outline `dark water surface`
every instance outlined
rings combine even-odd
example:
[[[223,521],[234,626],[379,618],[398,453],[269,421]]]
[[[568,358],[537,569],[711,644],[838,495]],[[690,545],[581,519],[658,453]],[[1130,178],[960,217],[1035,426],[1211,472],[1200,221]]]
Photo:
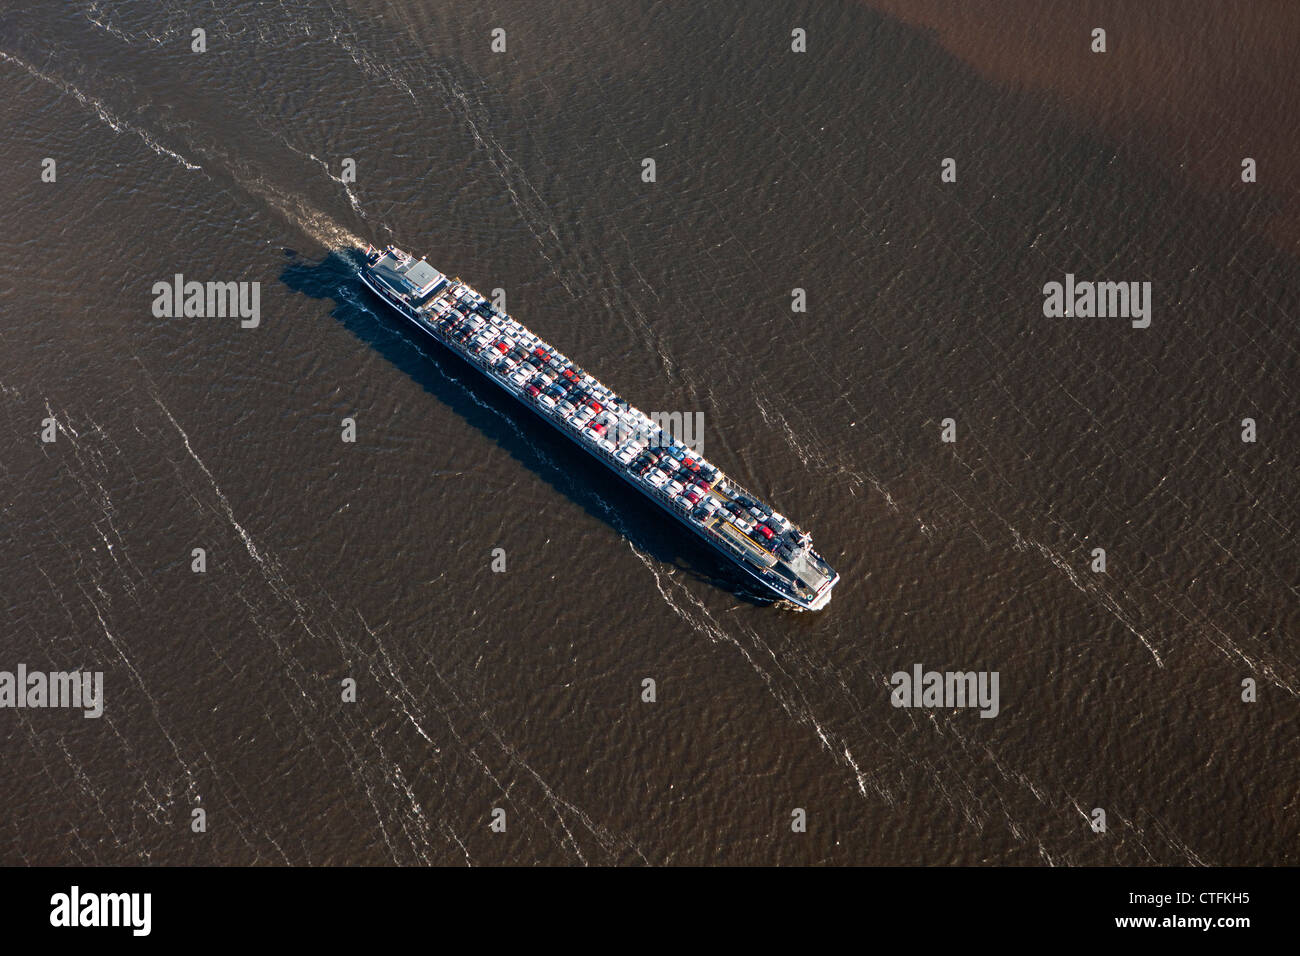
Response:
[[[1079,30],[1077,14],[1009,33],[996,64],[981,61],[988,24],[944,19],[942,4],[764,3],[76,2],[4,5],[0,19],[0,254],[0,605],[2,669],[104,670],[105,715],[0,709],[0,863],[1297,863],[1298,752],[1297,248],[1292,233],[1295,128],[1221,95],[1223,177],[1186,157],[1177,129],[1204,131],[1207,97],[1174,82],[1137,95],[1143,46],[1120,8],[1103,5],[1116,68],[1072,87],[1059,47]],[[808,529],[843,577],[828,611],[799,615],[764,605],[668,520],[482,384],[456,359],[408,336],[350,275],[347,248],[396,241],[485,291],[504,287],[510,311],[645,409],[704,413],[706,454]],[[1251,56],[1293,20],[1281,5],[1240,4],[1235,43],[1201,64],[1225,91],[1244,81],[1295,107],[1294,58]],[[893,709],[888,676],[918,663],[935,670],[998,670],[1002,712]],[[1154,283],[1153,323],[1043,317],[1041,286],[1064,276]],[[261,282],[261,326],[226,318],[155,319],[151,286],[180,272],[188,279]],[[1171,48],[1214,25],[1211,13],[1186,3],[1162,25]],[[1260,182],[1240,183],[1240,156],[1259,158]],[[810,53],[789,52],[794,26],[808,30]],[[957,158],[958,182],[940,183],[941,158]],[[808,314],[790,312],[794,287],[808,290]],[[489,53],[493,28],[506,29],[507,53]],[[493,807],[507,811],[504,835],[487,828]],[[1258,422],[1258,442],[1240,441],[1242,418]],[[791,833],[792,809],[807,810],[808,832]],[[57,160],[57,182],[40,181],[42,158]],[[657,703],[640,702],[643,678],[657,681]],[[1140,101],[1142,122],[1114,118]]]

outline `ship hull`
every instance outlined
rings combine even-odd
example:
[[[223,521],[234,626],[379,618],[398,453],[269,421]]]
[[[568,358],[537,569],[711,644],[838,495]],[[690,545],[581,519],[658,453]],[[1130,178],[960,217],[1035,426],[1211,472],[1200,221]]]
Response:
[[[358,274],[365,286],[408,323],[480,374],[481,378],[489,382],[602,466],[606,471],[617,476],[648,500],[659,511],[671,517],[705,545],[711,553],[718,556],[760,586],[763,594],[802,610],[819,610],[828,604],[831,594],[830,587],[810,602],[796,596],[779,591],[739,560],[713,543],[707,535],[685,517],[655,497],[630,474],[615,467],[584,444],[581,438],[548,416],[530,400],[480,367],[471,359],[446,343],[428,326],[402,304],[394,299],[362,270]]]

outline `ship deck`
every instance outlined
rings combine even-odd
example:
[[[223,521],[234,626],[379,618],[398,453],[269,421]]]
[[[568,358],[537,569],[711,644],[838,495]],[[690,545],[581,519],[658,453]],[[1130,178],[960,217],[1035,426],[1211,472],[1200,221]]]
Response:
[[[686,527],[704,539],[779,596],[807,609],[823,608],[838,577],[812,549],[811,538],[696,452],[675,441],[648,417],[513,318],[487,305],[486,299],[458,278],[449,278],[423,261],[391,247],[382,253],[369,250],[363,280],[408,319],[480,370],[483,374],[653,500]],[[631,464],[647,456],[650,462],[637,470]]]

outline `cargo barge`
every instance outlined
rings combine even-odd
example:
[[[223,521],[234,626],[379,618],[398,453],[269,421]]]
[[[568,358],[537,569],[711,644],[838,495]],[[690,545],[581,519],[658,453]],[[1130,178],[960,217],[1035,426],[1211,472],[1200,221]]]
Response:
[[[765,593],[804,611],[826,607],[839,576],[815,549],[810,534],[733,481],[716,466],[662,430],[657,423],[510,316],[494,308],[475,289],[392,245],[383,250],[367,247],[359,276],[365,285],[405,319],[463,359],[495,385],[633,487],[759,585]]]

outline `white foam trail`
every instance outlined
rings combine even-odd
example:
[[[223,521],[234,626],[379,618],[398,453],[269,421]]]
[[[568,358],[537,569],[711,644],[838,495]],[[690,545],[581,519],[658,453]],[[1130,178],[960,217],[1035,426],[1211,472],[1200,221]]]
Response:
[[[174,756],[184,772],[187,781],[191,802],[201,802],[201,795],[197,778],[182,754],[179,747],[163,721],[158,700],[150,692],[141,675],[127,654],[124,646],[110,631],[101,609],[89,592],[79,585],[84,596],[94,611],[104,634],[132,677],[137,686],[148,702],[158,727],[171,747]]]
[[[343,187],[344,192],[355,212],[364,219],[368,218],[359,200],[347,182],[340,176],[336,176],[331,172],[327,161],[316,156],[312,153],[307,153],[306,156],[320,165],[325,172],[326,176]],[[295,148],[289,145],[290,150]]]
[[[364,248],[368,243],[328,215],[313,207],[300,197],[282,192],[272,185],[260,179],[239,180],[239,185],[265,201],[290,223],[328,249]]]
[[[355,739],[350,729],[340,729],[337,743],[347,751],[354,778],[363,789],[394,863],[401,860],[394,842],[399,832],[405,836],[416,859],[427,865],[434,863],[429,835],[435,830],[400,764],[385,751],[377,728],[369,727],[366,736],[378,753],[378,760],[360,754],[351,742]],[[272,592],[295,609],[298,622],[310,637],[332,641],[347,658],[358,652],[329,620],[307,620],[316,617],[292,591],[275,557],[258,546],[235,516],[231,505],[208,468],[193,448],[187,434],[150,384],[149,391],[182,440],[187,453],[207,479],[222,513],[258,566]],[[427,717],[414,694],[402,683],[395,665],[373,631],[362,618],[361,623],[379,647],[379,659],[369,658],[373,673],[422,739],[439,753],[434,737],[426,728]],[[533,777],[552,806],[575,815],[611,855],[620,842],[576,807],[556,795],[539,776],[490,725],[486,725],[511,761]],[[387,805],[373,785],[376,774],[404,799],[404,811]],[[451,844],[456,845],[472,866],[464,841],[446,820],[437,820],[437,826]],[[301,665],[275,634],[266,632],[258,622],[258,628],[274,644],[286,664]],[[315,715],[304,714],[291,696],[288,701],[305,727],[319,721]],[[559,822],[581,862],[587,862],[563,817]],[[243,594],[239,595],[257,620],[257,609]],[[489,773],[504,795],[511,792]],[[295,680],[301,695],[307,699],[307,691]],[[465,745],[453,728],[452,736]],[[324,598],[333,608],[333,601],[325,594]]]
[[[366,245],[365,241],[326,214],[310,206],[300,197],[286,194],[259,179],[238,180],[240,185],[268,203],[290,223],[328,249],[352,248]],[[189,170],[203,170],[204,166],[192,162],[182,154],[159,143],[149,131],[117,116],[102,101],[83,92],[64,80],[45,73],[18,57],[0,51],[0,60],[15,64],[34,77],[57,88],[96,113],[103,122],[116,132],[134,134],[158,155],[172,160]],[[345,187],[350,203],[364,217],[356,197]]]
[[[132,40],[130,36],[115,26],[111,21],[105,22],[98,18],[102,15],[99,2],[93,2],[84,13],[88,21],[97,27],[129,45]]]
[[[32,76],[55,87],[66,94],[73,96],[78,102],[92,110],[115,132],[128,132],[138,137],[152,150],[157,154],[171,159],[189,170],[201,170],[202,166],[192,163],[183,155],[160,144],[145,130],[130,123],[114,115],[101,101],[82,92],[74,86],[59,78],[44,73],[22,59],[0,51],[0,60],[17,65]]]

